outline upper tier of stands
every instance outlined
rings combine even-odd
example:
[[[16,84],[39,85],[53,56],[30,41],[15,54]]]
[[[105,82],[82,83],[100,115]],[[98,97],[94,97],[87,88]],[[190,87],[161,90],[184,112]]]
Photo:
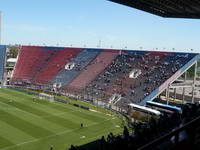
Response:
[[[139,103],[147,97],[151,95],[152,92],[164,85],[166,81],[182,70],[187,64],[195,58],[199,54],[185,53],[159,52],[145,51],[120,51],[114,50],[92,49],[70,48],[44,47],[28,46],[22,46],[17,64],[16,65],[12,81],[13,85],[20,82],[27,84],[42,85],[51,86],[59,84],[62,91],[69,93],[73,93],[73,89],[77,93],[75,94],[85,97],[85,95],[89,95],[91,99],[100,99],[109,102],[111,97],[113,98],[113,95],[118,95],[119,103]],[[137,73],[133,72],[137,69]],[[131,73],[135,75],[130,76]]]
[[[3,80],[4,72],[5,59],[6,53],[6,46],[2,45],[0,45],[0,81]]]

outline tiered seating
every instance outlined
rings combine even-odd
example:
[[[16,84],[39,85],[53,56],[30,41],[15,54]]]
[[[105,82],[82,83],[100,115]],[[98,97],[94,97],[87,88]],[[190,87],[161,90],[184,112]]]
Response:
[[[51,59],[50,60],[48,64],[44,67],[42,69],[35,77],[34,79],[36,83],[42,84],[46,84],[50,82],[65,66],[66,64],[70,62],[70,60],[76,56],[82,49],[74,48],[69,48],[67,49],[57,50],[51,51],[56,53],[56,55]]]
[[[50,51],[50,52],[42,50],[39,54],[39,56],[36,60],[30,67],[31,68],[26,70],[29,70],[28,75],[29,73],[29,77],[30,77],[32,82],[34,83],[34,79],[37,74],[40,73],[43,68],[46,67],[47,64],[51,62],[51,59],[53,59],[57,53],[56,51]]]
[[[117,56],[120,53],[117,51],[112,51],[106,50],[108,51],[104,51],[92,62],[87,67],[77,78],[70,83],[69,87],[74,88],[82,89],[82,88],[86,87],[89,83],[95,79],[97,75],[98,75],[106,69],[104,68],[107,68]]]
[[[33,79],[35,74],[36,74],[50,61],[53,56],[54,58],[55,52],[56,51],[46,51],[41,48],[42,47],[30,46],[23,46],[21,49],[19,56],[19,58],[15,68],[13,76],[13,80],[19,80],[23,81],[32,82]]]
[[[57,75],[59,76],[56,76],[53,82],[54,83],[62,83],[63,86],[66,86],[81,73],[86,66],[98,56],[101,51],[102,50],[92,49],[86,49],[84,50],[77,55],[70,63],[75,64],[74,68],[71,69],[73,70],[68,70],[64,69]]]
[[[126,99],[135,103],[138,103],[151,93],[151,92],[157,88],[177,71],[186,63],[196,55],[194,54],[177,53],[151,52],[146,52],[139,56],[139,52],[122,52],[122,55],[118,56],[103,74],[99,75],[94,81],[87,86],[87,94],[95,96],[107,100],[115,94],[121,94],[124,102],[125,98]],[[134,79],[135,78],[129,78],[129,74],[132,69],[137,69],[141,70],[141,74],[138,78]]]
[[[81,50],[81,49],[53,47],[48,47],[28,46],[22,46],[17,64],[16,64],[13,76],[12,81],[20,81],[28,83],[37,84],[46,84],[50,81],[57,75],[59,71],[64,68],[65,64],[72,58],[76,56]]]
[[[198,54],[160,52],[140,51],[118,51],[110,50],[88,49],[67,48],[23,46],[21,50],[17,64],[15,68],[13,79],[17,81],[28,81],[37,85],[41,85],[57,84],[61,85],[60,91],[63,91],[69,94],[74,93],[82,97],[86,97],[97,98],[108,101],[114,95],[119,95],[120,99],[115,102],[124,103],[132,102],[135,103],[140,103],[144,98],[148,97],[158,89],[164,86],[166,82],[170,79],[182,69],[184,69],[185,64],[186,64]],[[141,73],[136,77],[130,77],[130,73],[134,72],[135,70]]]
[[[124,83],[124,79],[127,78],[129,78],[129,74],[134,67],[134,64],[138,64],[137,63],[146,52],[133,52],[123,51],[121,55],[119,55],[105,71],[105,72],[99,75],[87,88],[88,94],[94,95],[102,97],[102,94],[107,97],[104,98],[107,99],[116,93],[122,94],[122,90],[125,90],[126,88]],[[131,83],[134,84],[133,81],[133,79],[130,80],[132,80]]]
[[[126,93],[126,98],[130,98],[132,101],[137,103],[139,102],[146,96],[153,91],[154,88],[158,86],[156,85],[160,85],[160,81],[158,80],[163,80],[156,75],[159,75],[161,70],[160,71],[161,62],[165,59],[166,55],[169,55],[169,53],[154,52],[150,52],[143,56],[139,63],[138,63],[134,66],[142,70],[142,73],[140,77],[135,81],[137,83],[134,85],[130,85],[131,82],[127,82],[129,87],[131,87],[131,92],[130,89],[127,89]],[[125,81],[127,80],[126,78]]]
[[[132,102],[136,102],[137,103],[144,99],[147,96],[153,91],[159,87],[163,83],[168,79],[177,71],[187,62],[193,57],[195,56],[193,55],[192,57],[186,54],[182,54],[164,53],[162,55],[159,53],[158,52],[158,56],[155,52],[152,56],[152,53],[148,53],[150,54],[146,57],[144,59],[146,62],[141,66],[143,70],[142,76],[139,78],[139,82],[137,86],[133,87],[132,92],[127,93],[123,93],[127,95],[125,97],[132,100]],[[168,61],[169,59],[174,61]],[[127,78],[123,80],[126,81]],[[139,64],[143,64],[144,63],[141,63]]]
[[[5,58],[6,52],[6,46],[0,45],[0,81],[3,79],[4,71]]]

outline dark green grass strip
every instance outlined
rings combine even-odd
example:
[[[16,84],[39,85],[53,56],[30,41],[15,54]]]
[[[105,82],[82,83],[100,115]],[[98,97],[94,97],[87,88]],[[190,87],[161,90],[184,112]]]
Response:
[[[0,150],[1,148],[5,148],[5,147],[14,145],[15,144],[6,139],[0,136]]]
[[[43,138],[43,136],[47,136],[53,134],[51,131],[45,129],[38,126],[34,125],[27,121],[23,120],[20,118],[0,109],[0,115],[1,121],[3,121],[12,126],[32,136],[32,137],[39,138],[42,136]]]
[[[73,128],[79,127],[79,124],[77,124],[73,122],[70,120],[64,118],[58,117],[60,116],[55,116],[51,114],[44,111],[42,111],[38,109],[36,109],[27,105],[17,102],[18,101],[9,102],[9,99],[4,98],[0,97],[0,102],[2,102],[9,105],[17,108],[24,111],[35,115],[39,117],[46,116],[42,119],[47,120],[56,124],[60,124],[58,125],[71,129],[75,129]]]
[[[37,103],[47,106],[48,105],[50,107],[63,112],[68,112],[73,111],[73,108],[76,109],[76,107],[70,106],[67,104],[62,104],[66,106],[61,106],[60,104],[60,106],[57,104],[51,104],[51,103],[44,100],[43,101],[39,100],[38,101]],[[96,116],[96,115],[94,116],[90,111],[90,113],[84,110],[81,110],[85,112],[83,113],[78,112],[80,111],[74,111],[72,114],[88,120],[90,121],[97,122],[101,122],[101,121],[106,118],[104,118],[100,116]],[[32,101],[32,97],[29,96],[24,94],[25,93],[22,93],[10,90],[12,92],[8,94],[12,95],[14,97],[25,97],[28,99],[25,101],[30,100],[31,100],[31,103],[33,103]],[[26,105],[26,108],[24,108],[25,106],[24,106],[25,104],[21,104],[17,106],[16,106],[17,104],[14,106],[17,107],[21,109],[22,108],[26,109],[28,111],[33,111],[33,108],[27,105]],[[43,112],[39,110],[35,111],[30,113],[33,113],[41,116],[42,115],[46,116],[50,114],[47,114],[47,113],[43,111]],[[17,102],[16,102],[16,103],[20,104]],[[35,102],[34,105],[36,105]]]
[[[30,106],[23,104],[19,102],[15,101],[10,102],[10,99],[3,97],[0,96],[0,102],[2,102],[9,105],[17,108],[30,113],[34,114],[38,116],[46,116],[50,114],[43,111],[37,110]]]
[[[99,116],[92,114],[92,112],[90,112],[87,110],[82,109],[78,108],[78,109],[74,106],[70,106],[69,104],[63,104],[63,106],[61,105],[62,103],[55,102],[55,105],[53,102],[53,104],[49,102],[50,103],[48,103],[44,101],[39,101],[40,104],[42,104],[46,106],[48,104],[49,107],[64,112],[69,112],[76,116],[80,116],[78,117],[83,118],[93,122],[101,122],[103,118],[103,120],[106,118],[104,118],[99,115]],[[82,111],[82,113],[78,111],[75,110],[80,110]],[[74,111],[72,112],[69,111]]]
[[[0,89],[0,93],[1,93],[12,96],[12,97],[19,98],[19,99],[22,98],[28,99],[32,99],[33,95],[31,95],[18,91],[17,91],[13,89],[8,89],[2,88],[4,89]]]

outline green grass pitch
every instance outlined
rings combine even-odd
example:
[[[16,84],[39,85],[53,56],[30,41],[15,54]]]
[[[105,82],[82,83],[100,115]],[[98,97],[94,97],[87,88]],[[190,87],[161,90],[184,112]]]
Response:
[[[123,121],[115,115],[109,115],[102,112],[98,112],[85,110],[71,105],[57,102],[50,102],[46,100],[39,100],[35,102],[33,99],[34,96],[12,90],[6,89],[0,89],[0,150],[49,150],[51,145],[53,145],[55,150],[65,150],[69,148],[71,144],[77,145],[81,145],[89,142],[101,137],[102,135],[106,135],[111,132],[116,134],[122,131],[121,125]],[[84,127],[82,129],[79,125],[83,123]]]

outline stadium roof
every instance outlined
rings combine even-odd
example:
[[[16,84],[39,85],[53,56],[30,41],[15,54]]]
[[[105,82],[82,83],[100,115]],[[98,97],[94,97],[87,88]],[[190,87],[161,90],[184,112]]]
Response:
[[[110,1],[118,3],[124,5],[141,10],[154,14],[160,16],[164,17],[179,18],[187,18],[200,19],[200,1],[198,0],[108,0]]]

